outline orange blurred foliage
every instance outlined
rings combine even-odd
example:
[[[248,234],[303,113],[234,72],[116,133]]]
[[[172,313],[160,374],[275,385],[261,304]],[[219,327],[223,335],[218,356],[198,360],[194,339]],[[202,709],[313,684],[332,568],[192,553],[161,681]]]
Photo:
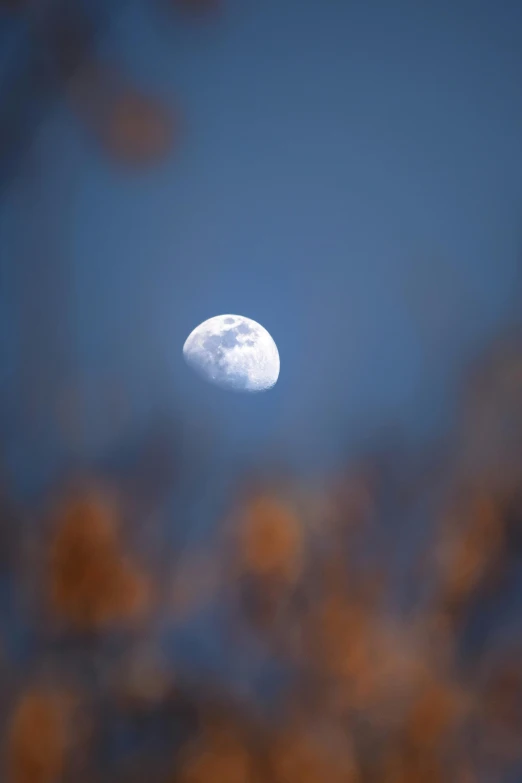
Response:
[[[327,780],[331,783],[356,783],[360,780],[356,762],[352,754],[349,737],[344,733],[339,737],[334,725],[326,728],[312,725],[307,727],[289,727],[274,740],[270,752],[270,757],[275,783],[319,783]]]
[[[143,614],[149,599],[149,586],[144,576],[123,552],[118,534],[120,523],[115,505],[107,497],[94,489],[71,497],[63,502],[53,518],[53,533],[50,550],[48,595],[53,613],[69,627],[82,631],[99,631],[111,626],[132,623]]]
[[[174,132],[173,124],[165,109],[157,102],[135,91],[127,90],[116,97],[106,123],[101,132],[103,142],[108,150],[115,158],[128,163],[147,163],[162,159],[171,148]]]
[[[164,159],[178,141],[181,130],[179,116],[170,112],[164,104],[143,92],[129,86],[128,81],[120,71],[102,62],[88,61],[76,72],[67,89],[68,99],[73,110],[113,160],[129,165],[139,165],[152,164]]]
[[[181,772],[181,783],[206,783],[211,780],[215,783],[251,783],[253,771],[253,761],[243,739],[225,727],[216,727],[205,733],[193,744],[186,749],[182,763]]]
[[[505,519],[501,503],[490,494],[478,489],[455,505],[443,523],[442,535],[437,550],[437,561],[440,571],[440,581],[437,602],[443,614],[450,619],[457,617],[478,588],[486,583],[502,560],[505,549]]]
[[[70,742],[69,706],[65,697],[55,690],[43,689],[32,689],[22,695],[16,706],[10,722],[7,738],[7,758],[9,783],[53,783],[61,777],[65,767],[67,750]]]
[[[274,498],[267,496],[258,496],[251,499],[241,516],[238,534],[239,563],[246,572],[261,577],[286,582],[294,582],[300,575],[304,566],[305,548],[304,535],[301,522],[296,516],[290,507]]]

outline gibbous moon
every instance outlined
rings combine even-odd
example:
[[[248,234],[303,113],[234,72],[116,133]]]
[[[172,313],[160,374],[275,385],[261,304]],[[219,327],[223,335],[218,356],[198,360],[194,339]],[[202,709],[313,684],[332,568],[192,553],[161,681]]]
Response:
[[[206,380],[220,387],[234,391],[259,392],[267,390],[274,386],[278,379],[280,368],[280,362],[278,350],[274,341],[266,329],[251,319],[237,315],[221,315],[206,320],[191,332],[183,347],[183,355],[188,365]]]

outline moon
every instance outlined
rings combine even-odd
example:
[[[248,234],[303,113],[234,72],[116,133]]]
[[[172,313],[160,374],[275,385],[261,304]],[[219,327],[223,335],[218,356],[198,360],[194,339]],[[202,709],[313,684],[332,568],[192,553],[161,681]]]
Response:
[[[183,346],[183,354],[186,362],[200,377],[218,386],[232,391],[253,392],[267,391],[275,385],[279,377],[280,361],[277,346],[268,331],[254,320],[238,315],[225,314],[213,317],[203,322],[191,332]]]

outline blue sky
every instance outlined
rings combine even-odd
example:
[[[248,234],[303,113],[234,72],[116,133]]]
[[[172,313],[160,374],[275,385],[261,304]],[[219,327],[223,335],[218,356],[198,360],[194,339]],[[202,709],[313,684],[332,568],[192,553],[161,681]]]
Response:
[[[127,68],[133,79],[183,115],[184,132],[169,160],[149,170],[124,172],[107,162],[66,107],[58,105],[42,124],[32,153],[41,168],[40,200],[62,206],[49,214],[68,260],[67,307],[71,337],[69,358],[81,378],[90,418],[83,447],[91,457],[117,445],[122,431],[111,433],[99,402],[107,377],[116,378],[129,403],[127,428],[141,430],[160,409],[181,420],[189,434],[208,426],[218,453],[233,463],[277,455],[298,466],[326,467],[357,450],[384,428],[397,428],[414,444],[424,445],[440,435],[451,420],[458,383],[467,364],[493,336],[516,321],[520,303],[519,274],[522,246],[522,10],[517,2],[349,2],[338,0],[229,0],[219,21],[200,25],[166,13],[157,4],[129,0],[100,42],[100,54]],[[258,320],[270,331],[280,349],[281,373],[277,387],[266,395],[240,398],[205,385],[182,362],[182,345],[192,329],[206,318],[231,311]],[[4,280],[3,395],[13,398],[18,362],[16,259],[21,239],[33,226],[21,208],[19,180],[3,196],[0,217]],[[17,434],[12,464],[46,463],[47,441],[37,460],[28,434]]]

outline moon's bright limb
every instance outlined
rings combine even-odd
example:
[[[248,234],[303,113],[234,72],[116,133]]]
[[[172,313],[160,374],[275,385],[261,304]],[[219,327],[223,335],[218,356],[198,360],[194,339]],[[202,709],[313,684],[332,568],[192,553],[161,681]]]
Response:
[[[205,321],[192,331],[184,344],[183,353],[186,362],[203,378],[221,387],[236,391],[258,392],[267,390],[274,386],[278,379],[280,368],[279,354],[275,343],[268,331],[258,323],[243,316],[227,314],[213,317]]]

